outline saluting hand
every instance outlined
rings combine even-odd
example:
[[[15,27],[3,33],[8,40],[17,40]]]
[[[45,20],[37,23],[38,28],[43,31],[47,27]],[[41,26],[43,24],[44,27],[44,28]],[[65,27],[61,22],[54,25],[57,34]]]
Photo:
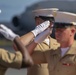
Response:
[[[7,39],[12,41],[16,38],[15,37],[19,36],[18,35],[14,33],[11,29],[7,28],[5,25],[1,24],[0,27],[0,33]]]
[[[48,21],[46,21],[37,26],[36,27],[33,31],[32,29],[32,33],[33,33],[35,37],[39,34],[45,30],[50,26],[50,22]]]

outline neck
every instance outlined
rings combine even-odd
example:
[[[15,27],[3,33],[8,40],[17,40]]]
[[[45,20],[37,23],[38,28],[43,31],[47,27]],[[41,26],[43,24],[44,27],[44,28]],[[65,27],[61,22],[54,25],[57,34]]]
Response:
[[[74,40],[75,39],[71,39],[70,41],[59,43],[62,45],[59,47],[64,48],[69,47],[73,44]]]

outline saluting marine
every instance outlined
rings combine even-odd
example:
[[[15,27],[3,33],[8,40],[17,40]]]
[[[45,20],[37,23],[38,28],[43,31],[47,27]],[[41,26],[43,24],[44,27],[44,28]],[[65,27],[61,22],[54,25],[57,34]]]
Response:
[[[55,18],[55,22],[54,26],[55,30],[55,36],[58,43],[60,43],[60,48],[59,46],[56,50],[54,47],[50,50],[42,52],[43,51],[36,51],[35,53],[34,48],[34,46],[38,45],[37,44],[36,40],[37,41],[41,39],[43,38],[40,36],[39,37],[40,33],[37,37],[35,37],[34,41],[29,44],[28,47],[32,46],[31,47],[30,49],[32,53],[32,51],[34,51],[32,55],[33,60],[35,64],[48,63],[49,74],[52,75],[76,75],[76,40],[75,42],[74,38],[76,31],[76,14],[68,12],[66,12],[58,11]]]
[[[33,15],[35,19],[36,26],[37,26],[42,23],[46,21],[49,21],[50,22],[50,26],[52,26],[54,23],[55,19],[53,18],[56,16],[56,12],[59,10],[56,8],[49,8],[45,9],[38,9],[33,11]],[[54,38],[50,37],[50,36],[49,34],[43,42],[40,40],[41,41],[38,40],[37,44],[38,43],[35,49],[34,48],[35,53],[36,51],[40,51],[44,52],[45,51],[53,49],[51,48],[55,48],[55,49],[60,46],[58,42],[57,44],[57,42]],[[27,71],[27,75],[36,75],[34,74],[39,75],[49,75],[48,66],[47,62],[46,64],[38,64],[36,65],[35,63],[35,65],[28,68]],[[24,35],[21,37],[21,39],[22,43],[26,46],[28,43],[27,44],[28,40],[30,44],[30,39],[28,39],[32,37],[31,36],[30,33],[28,33]],[[26,39],[26,37],[28,34],[29,38]],[[50,30],[50,35],[52,32],[52,30]],[[34,39],[35,37],[34,35],[32,38]],[[29,47],[29,51],[30,49],[32,47]],[[43,35],[43,34],[41,36],[45,37]],[[35,36],[36,31],[34,34]]]
[[[0,47],[0,75],[4,75],[7,69],[10,68],[16,68],[20,69],[21,68],[25,68],[33,65],[33,63],[32,59],[29,54],[27,50],[21,42],[20,39],[19,35],[15,34],[12,30],[8,28],[4,25],[1,24],[0,27],[0,33],[6,38],[14,42],[15,46],[14,45],[16,52],[14,53],[12,53],[4,49],[1,49]],[[43,31],[48,28],[49,24],[49,21],[45,21],[47,22],[43,23],[43,26],[42,24],[36,27],[37,28],[33,30],[36,31],[38,31],[36,32],[41,33]],[[46,26],[45,23],[48,23]],[[37,33],[36,35],[38,35]],[[43,30],[42,29],[43,27]]]

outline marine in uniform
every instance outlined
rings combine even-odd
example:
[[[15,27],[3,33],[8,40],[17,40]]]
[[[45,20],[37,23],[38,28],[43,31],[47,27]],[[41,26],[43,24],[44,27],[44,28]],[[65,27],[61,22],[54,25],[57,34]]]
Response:
[[[76,75],[76,40],[75,42],[74,38],[76,31],[76,14],[68,12],[65,12],[59,11],[58,10],[57,15],[55,18],[54,29],[55,27],[55,35],[57,42],[61,43],[60,44],[60,47],[59,47],[55,49],[54,47],[50,50],[44,52],[40,51],[36,51],[35,53],[35,50],[32,56],[33,60],[34,60],[35,64],[48,63],[49,74],[52,75]]]
[[[36,26],[37,26],[43,22],[50,20],[48,21],[50,21],[50,25],[52,25],[54,22],[55,21],[54,18],[56,16],[56,12],[59,10],[56,8],[49,8],[45,9],[38,9],[33,11],[34,19],[35,17]],[[52,49],[52,47],[56,49],[56,48],[60,46],[59,42],[58,44],[57,41],[53,38],[49,36],[51,35],[47,36],[47,37],[42,43],[38,43],[34,51],[36,52],[37,51],[42,51],[42,52]],[[37,64],[33,66],[28,68],[27,71],[27,75],[36,75],[34,74],[39,75],[49,75],[48,68],[48,64],[47,63],[45,64]],[[25,39],[26,35],[26,34],[22,36],[21,39],[24,44],[25,46],[26,44],[26,37]],[[29,34],[28,32],[27,34]],[[29,36],[30,38],[30,35]],[[33,36],[33,38],[34,38],[34,37]],[[28,39],[29,39],[29,38],[28,37]]]
[[[10,68],[18,68],[16,69],[25,68],[33,65],[33,63],[32,59],[29,54],[26,48],[25,46],[24,48],[24,46],[20,40],[20,39],[19,35],[15,34],[12,30],[6,27],[5,25],[1,24],[0,27],[0,32],[3,36],[9,40],[13,41],[15,43],[15,47],[14,45],[16,52],[14,53],[12,53],[6,50],[0,48],[0,75],[4,75],[7,69]],[[46,29],[47,29],[48,26],[49,28],[49,23],[51,22],[47,21],[45,22],[40,25],[36,26],[36,29],[32,30],[34,31],[38,31],[36,32],[40,33]],[[47,23],[47,25],[44,24]],[[37,33],[36,35],[38,35]]]
[[[21,42],[18,35],[14,33],[8,28],[4,25],[1,24],[0,27],[0,33],[6,38],[12,41],[16,44],[16,46],[18,49],[19,50],[13,53],[4,49],[0,48],[0,75],[4,75],[7,69],[10,68],[20,69],[21,68],[25,68],[33,65],[33,63],[32,58],[31,58],[23,44]]]

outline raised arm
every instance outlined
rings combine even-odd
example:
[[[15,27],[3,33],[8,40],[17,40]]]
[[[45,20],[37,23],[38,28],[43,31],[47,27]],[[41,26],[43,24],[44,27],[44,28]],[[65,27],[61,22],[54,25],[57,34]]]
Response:
[[[3,36],[4,34],[4,37],[14,42],[17,48],[22,54],[23,58],[22,65],[21,67],[26,67],[34,65],[33,64],[33,62],[27,50],[24,46],[20,40],[20,37],[16,34],[11,31],[13,30],[11,30],[5,26],[4,25],[0,25],[0,32]]]
[[[30,32],[22,36],[21,36],[20,40],[21,38],[22,43],[26,46],[27,45],[32,41],[33,41],[34,38],[39,34],[45,30],[50,26],[50,22],[48,21],[46,21],[40,24],[41,25],[36,26],[36,28]]]
[[[38,42],[39,43],[42,42],[47,36],[48,35],[50,30],[48,30],[49,25],[50,26],[50,22],[49,21],[46,21],[40,24],[40,25],[36,26],[36,28],[30,32],[22,36],[21,36],[21,38],[20,38],[23,44],[26,46],[30,54],[32,54],[33,53],[33,51],[36,46]],[[45,31],[43,32],[43,31]],[[34,39],[34,38],[36,38]],[[42,33],[41,32],[42,32]],[[48,34],[47,33],[48,33]],[[38,35],[38,36],[37,35]],[[36,36],[37,36],[37,37]],[[34,40],[34,41],[33,41]]]
[[[32,54],[34,49],[36,47],[38,43],[41,43],[49,34],[52,33],[52,30],[51,27],[48,26],[48,27],[46,27],[47,24],[45,24],[45,22],[43,22],[42,24],[38,25],[39,26],[41,27],[39,28],[40,30],[37,30],[37,31],[43,30],[38,35],[36,35],[33,33],[34,30],[22,36],[20,39],[21,39],[22,42],[27,48],[30,54]],[[42,25],[45,24],[44,27],[40,25]],[[44,30],[45,27],[47,28]],[[28,43],[26,41],[29,41]],[[32,41],[32,39],[34,40]],[[31,40],[32,42],[30,42]],[[35,29],[36,32],[36,29]],[[27,44],[26,44],[27,43]],[[29,44],[28,43],[29,43]],[[28,45],[27,44],[28,44]],[[27,45],[27,46],[26,45]]]

